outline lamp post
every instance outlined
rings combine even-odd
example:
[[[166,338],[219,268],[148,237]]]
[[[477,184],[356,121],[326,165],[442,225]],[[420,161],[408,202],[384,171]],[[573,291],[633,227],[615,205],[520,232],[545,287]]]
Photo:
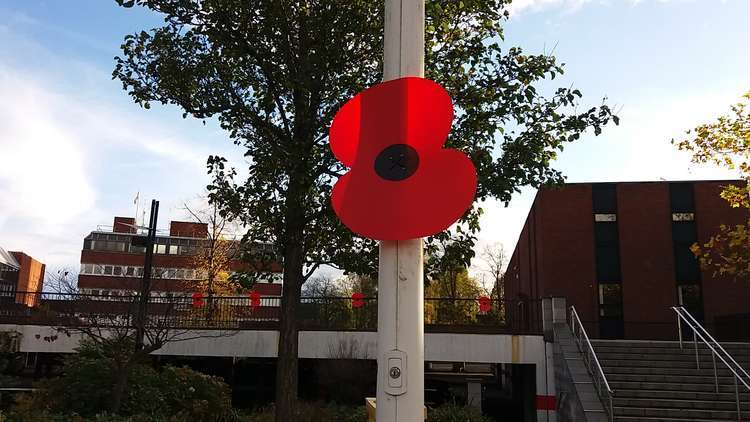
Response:
[[[379,248],[378,302],[378,330],[377,353],[378,365],[376,415],[377,422],[413,422],[423,420],[424,396],[423,242],[421,238],[405,240],[381,240]],[[424,0],[385,0],[384,81],[410,76],[424,77]]]

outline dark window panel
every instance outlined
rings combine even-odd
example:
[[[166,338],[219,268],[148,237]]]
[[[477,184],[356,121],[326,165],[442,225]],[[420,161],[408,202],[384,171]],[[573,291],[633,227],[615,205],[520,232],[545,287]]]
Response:
[[[600,282],[609,282],[620,281],[620,269],[619,248],[615,245],[596,245],[596,268],[597,280]]]
[[[615,214],[617,211],[617,205],[616,184],[593,184],[592,187],[593,213],[598,214]]]
[[[599,305],[620,305],[622,302],[622,285],[619,283],[603,283],[599,285]]]
[[[687,283],[692,283],[700,281],[700,268],[698,260],[689,248],[693,243],[675,243],[674,247],[676,279],[678,284]]]
[[[685,307],[690,314],[700,322],[704,321],[703,302],[701,287],[699,284],[678,285],[678,302],[681,306]]]
[[[670,194],[671,209],[673,213],[686,213],[695,212],[693,184],[691,183],[673,183],[669,184]]]
[[[696,226],[694,221],[683,221],[679,222],[672,222],[672,238],[675,243],[687,243],[692,244],[697,241],[697,233]]]
[[[595,222],[595,239],[597,245],[615,245],[619,244],[618,229],[616,222]]]

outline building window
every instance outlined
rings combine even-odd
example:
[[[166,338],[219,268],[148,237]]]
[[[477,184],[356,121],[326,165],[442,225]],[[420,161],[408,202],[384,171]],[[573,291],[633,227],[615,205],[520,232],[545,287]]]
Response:
[[[670,183],[669,187],[671,207],[672,213],[690,213],[695,212],[693,184],[691,183]]]
[[[605,183],[607,184],[592,184],[592,194],[593,210],[595,214],[616,214],[617,210],[617,203],[616,184]]]
[[[703,301],[701,287],[699,284],[685,284],[681,285],[678,285],[677,291],[678,295],[678,303],[682,306],[695,318],[700,322],[702,322],[704,318],[703,311]]]
[[[154,247],[154,253],[161,254],[165,254],[166,252],[166,245],[164,244],[155,244]]]
[[[173,255],[177,255],[178,253],[178,248],[180,248],[176,245],[169,245],[169,254]]]
[[[133,277],[135,274],[135,267],[129,266],[127,267],[126,268],[125,275],[129,277]]]
[[[176,272],[175,278],[178,279],[184,279],[185,277],[185,270],[183,269],[177,269]]]
[[[679,222],[672,222],[672,235],[674,243],[680,243],[687,244],[691,245],[697,241],[697,233],[696,226],[694,221],[683,221]]]
[[[599,313],[601,317],[614,318],[622,318],[622,289],[621,284],[599,284]]]
[[[143,267],[138,267],[136,270],[136,276],[139,277],[143,277],[143,271],[144,271]]]
[[[129,245],[129,252],[132,253],[144,254],[145,252],[145,247]]]
[[[120,266],[114,266],[113,269],[113,275],[117,276],[121,276],[122,274],[122,267]]]
[[[113,271],[113,269],[111,265],[105,265],[104,268],[104,275],[112,275]]]
[[[689,244],[681,244],[675,243],[674,247],[676,279],[678,284],[687,283],[694,283],[700,281],[700,266],[698,260],[689,248]]]

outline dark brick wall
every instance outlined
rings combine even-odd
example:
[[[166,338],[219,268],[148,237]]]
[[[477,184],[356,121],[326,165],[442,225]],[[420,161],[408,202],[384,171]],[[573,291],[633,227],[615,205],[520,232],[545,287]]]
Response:
[[[563,296],[576,307],[591,336],[598,337],[598,289],[595,272],[594,222],[591,184],[570,184],[559,190],[542,189],[538,192],[510,261],[505,279],[506,298],[512,299],[522,294],[532,298]],[[675,319],[670,307],[678,303],[672,234],[669,182],[617,183],[618,224],[625,333],[626,338],[672,338],[676,336]],[[699,241],[705,241],[718,230],[719,224],[736,224],[747,220],[747,210],[731,209],[718,193],[726,182],[694,182],[695,218]],[[702,275],[705,320],[710,324],[716,316],[750,313],[750,282],[736,283],[726,279],[713,278],[711,273],[704,271]]]
[[[575,305],[580,317],[584,321],[596,320],[597,309],[594,255],[594,219],[592,211],[592,194],[590,185],[570,185],[566,190],[542,190],[537,200],[539,207],[536,213],[537,229],[537,264],[539,276],[541,297],[558,296],[565,296],[570,304]]]
[[[113,226],[113,232],[118,233],[136,233],[137,231],[135,227],[135,219],[131,217],[114,217]]]
[[[201,238],[206,238],[208,235],[208,225],[203,223],[174,221],[170,221],[170,236]]]
[[[668,183],[625,183],[617,185],[618,205],[618,222],[622,278],[623,306],[625,325],[625,336],[633,338],[663,338],[674,333],[673,320],[673,311],[669,308],[677,303],[677,298],[674,265],[669,188]]]
[[[698,239],[700,243],[706,242],[711,236],[717,232],[721,224],[733,225],[747,222],[748,218],[747,210],[729,207],[724,199],[718,196],[726,182],[707,182],[695,185],[696,221]],[[750,279],[743,282],[735,282],[727,277],[713,277],[712,271],[702,271],[704,299],[704,309],[707,323],[711,324],[716,316],[750,313]]]

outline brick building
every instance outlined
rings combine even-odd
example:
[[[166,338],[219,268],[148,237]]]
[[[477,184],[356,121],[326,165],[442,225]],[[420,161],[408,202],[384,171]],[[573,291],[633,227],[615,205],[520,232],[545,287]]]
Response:
[[[115,217],[112,230],[95,230],[85,237],[81,254],[81,268],[78,279],[78,286],[82,292],[106,296],[114,296],[134,294],[140,290],[144,267],[145,248],[133,245],[131,241],[137,234],[134,218]],[[176,221],[170,223],[169,235],[157,235],[154,247],[152,279],[152,294],[165,296],[172,295],[190,295],[200,280],[205,279],[205,272],[197,267],[195,256],[208,242],[208,228],[206,224]],[[281,265],[275,264],[268,271],[273,273],[273,283],[259,282],[254,289],[262,295],[281,295]],[[232,259],[229,263],[230,270],[240,270],[244,264],[238,259]]]
[[[737,319],[750,321],[750,280],[736,283],[728,279],[712,277],[712,272],[702,270],[689,248],[695,242],[705,242],[724,224],[735,224],[747,221],[747,210],[732,208],[719,195],[723,185],[739,181],[697,181],[693,182],[639,182],[567,184],[558,189],[542,189],[538,191],[508,266],[504,284],[506,297],[531,299],[561,295],[575,306],[591,337],[645,339],[675,338],[676,318],[670,307],[680,304],[705,323],[708,329],[726,338],[738,336],[739,329],[742,338],[750,336],[750,329],[736,324]]]
[[[13,298],[15,292],[41,292],[43,289],[43,285],[45,274],[45,265],[22,252],[14,251],[8,252],[0,247],[0,297],[6,299]],[[38,296],[34,295],[19,295],[15,297],[15,302],[33,306],[38,302]]]

